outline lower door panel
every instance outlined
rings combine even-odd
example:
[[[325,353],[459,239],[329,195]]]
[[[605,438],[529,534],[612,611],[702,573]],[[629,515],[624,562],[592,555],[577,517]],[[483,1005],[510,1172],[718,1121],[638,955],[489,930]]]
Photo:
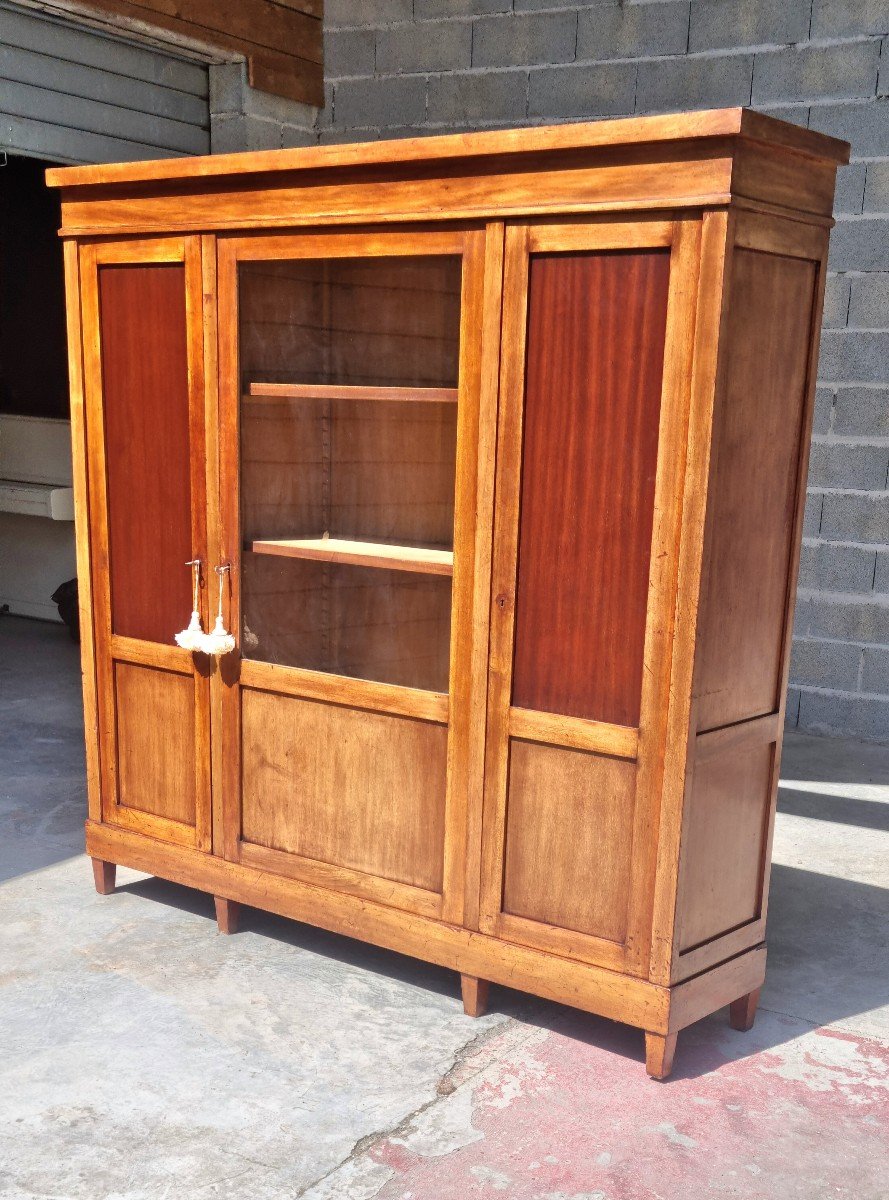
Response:
[[[345,872],[342,882],[360,886],[359,876],[367,876],[363,890],[378,895],[374,880],[437,894],[442,888],[448,726],[245,688],[241,691],[242,853],[249,857],[249,847],[263,847],[300,860],[293,868],[305,877],[332,879],[331,867]]]

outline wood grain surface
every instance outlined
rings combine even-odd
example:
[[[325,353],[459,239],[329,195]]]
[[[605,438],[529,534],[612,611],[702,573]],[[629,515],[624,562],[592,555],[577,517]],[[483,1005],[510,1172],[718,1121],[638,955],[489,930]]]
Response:
[[[517,588],[513,705],[629,726],[638,725],[639,717],[670,256],[665,250],[531,256],[529,285],[526,383]]]

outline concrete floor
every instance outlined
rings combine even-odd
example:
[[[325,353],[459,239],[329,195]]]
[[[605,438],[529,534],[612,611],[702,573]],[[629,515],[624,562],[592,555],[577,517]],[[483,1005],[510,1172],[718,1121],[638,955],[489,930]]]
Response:
[[[245,933],[217,936],[208,897],[122,869],[114,896],[97,897],[81,847],[85,805],[77,653],[62,628],[6,617],[0,626],[0,1197],[51,1200],[267,1200],[438,1200],[479,1195],[517,1200],[742,1200],[887,1200],[889,1176],[889,748],[795,736],[787,739],[772,888],[769,973],[757,1024],[748,1035],[729,1030],[723,1013],[680,1034],[675,1075],[661,1086],[645,1077],[639,1031],[500,989],[492,989],[493,1013],[479,1022],[462,1016],[456,977],[449,972],[257,912],[248,912]]]

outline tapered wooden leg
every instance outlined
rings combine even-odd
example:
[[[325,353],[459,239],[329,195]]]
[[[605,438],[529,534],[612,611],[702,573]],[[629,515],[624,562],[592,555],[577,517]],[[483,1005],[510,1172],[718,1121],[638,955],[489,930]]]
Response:
[[[214,896],[216,915],[219,931],[224,934],[237,934],[240,915],[240,904],[222,897]]]
[[[668,1077],[672,1070],[674,1056],[678,1034],[663,1035],[646,1031],[645,1035],[646,1053],[646,1069],[649,1076],[657,1080],[662,1080]]]
[[[489,982],[470,975],[461,974],[461,988],[464,1010],[465,1014],[474,1017],[483,1016],[487,1010],[488,1004]]]
[[[760,989],[756,989],[730,1004],[730,1024],[733,1029],[740,1031],[747,1031],[753,1026],[760,996]]]
[[[115,891],[116,864],[108,861],[92,858],[92,864],[96,891],[101,895],[110,895]]]

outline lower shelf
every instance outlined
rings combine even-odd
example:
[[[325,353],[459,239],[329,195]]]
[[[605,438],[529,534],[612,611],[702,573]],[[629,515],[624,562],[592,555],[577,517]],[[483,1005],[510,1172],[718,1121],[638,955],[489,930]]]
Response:
[[[405,571],[449,576],[453,574],[453,550],[429,547],[414,547],[328,537],[312,538],[255,540],[250,547],[254,553]]]

